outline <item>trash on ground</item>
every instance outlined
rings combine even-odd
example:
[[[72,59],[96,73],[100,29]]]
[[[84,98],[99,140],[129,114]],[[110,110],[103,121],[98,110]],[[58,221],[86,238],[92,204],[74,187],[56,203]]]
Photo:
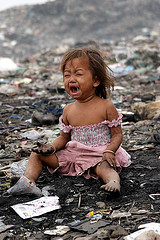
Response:
[[[21,137],[26,139],[33,140],[37,140],[40,136],[40,134],[35,130],[29,130],[31,131],[27,131],[25,132],[20,134]]]
[[[91,234],[95,232],[96,232],[96,231],[98,228],[106,226],[110,224],[110,221],[104,220],[106,219],[101,219],[98,221],[92,223],[91,221],[90,223],[90,219],[84,219],[86,220],[81,220],[81,221],[73,225],[70,225],[71,229],[73,229],[79,231],[85,232],[89,234]]]
[[[56,229],[50,230],[48,230],[44,231],[44,234],[51,235],[63,235],[69,231],[70,231],[70,228],[67,226],[62,225],[58,225],[57,227],[56,225]]]
[[[160,238],[160,223],[150,222],[152,223],[150,223],[143,224],[138,227],[138,229],[141,229],[125,237],[124,236],[124,240],[151,240],[151,239],[155,240],[159,240]],[[152,233],[150,232],[150,233],[147,237],[146,232],[148,232],[148,231],[152,231]],[[140,237],[141,234],[141,238],[137,238]],[[157,237],[158,235],[158,239]]]
[[[119,210],[115,210],[111,213],[110,217],[111,219],[122,218],[131,216],[131,213],[129,212],[120,212]]]
[[[16,71],[18,68],[16,64],[12,59],[8,58],[4,58],[0,57],[0,72],[7,71]]]
[[[1,216],[3,217],[0,217],[0,233],[4,232],[9,229],[14,227],[14,225],[8,225],[4,224],[3,220],[4,220],[5,217]],[[0,234],[0,238],[1,240],[1,236]]]
[[[24,173],[26,169],[28,163],[28,159],[23,159],[23,160],[15,162],[12,163],[10,167],[10,170],[9,171],[11,176],[16,176],[20,177],[20,176],[24,175]]]
[[[23,203],[18,204],[11,206],[15,211],[21,218],[25,219],[42,215],[42,214],[53,211],[54,210],[60,209],[61,207],[59,204],[59,197],[55,196],[49,196],[47,197],[42,197],[40,198],[29,202]]]

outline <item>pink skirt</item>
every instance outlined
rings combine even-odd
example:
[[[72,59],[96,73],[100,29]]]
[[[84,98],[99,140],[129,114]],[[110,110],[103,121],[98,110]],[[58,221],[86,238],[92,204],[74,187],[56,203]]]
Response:
[[[82,175],[87,179],[91,178],[92,177],[96,179],[97,179],[97,176],[90,170],[94,167],[102,160],[103,151],[105,150],[108,144],[106,145],[93,147],[87,146],[78,142],[74,141],[69,141],[64,148],[56,152],[56,155],[58,159],[59,163],[59,167],[53,170],[52,168],[48,168],[49,172],[53,174],[56,170],[57,171],[62,175],[69,176],[77,176]],[[127,167],[131,164],[130,155],[121,147],[119,147],[115,155],[117,171],[119,174],[122,168],[123,167]]]

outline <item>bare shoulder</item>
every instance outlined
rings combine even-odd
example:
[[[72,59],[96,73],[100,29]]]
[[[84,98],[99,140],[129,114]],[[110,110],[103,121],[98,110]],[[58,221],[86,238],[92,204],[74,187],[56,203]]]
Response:
[[[67,126],[69,124],[69,120],[68,119],[71,111],[72,111],[74,104],[75,103],[71,103],[67,105],[66,105],[63,110],[63,121]]]
[[[67,113],[73,106],[74,102],[72,103],[70,103],[65,106],[63,110],[63,113]]]
[[[110,122],[111,121],[118,118],[118,113],[116,108],[114,104],[109,100],[105,100],[106,102],[106,106],[107,118]]]
[[[115,108],[115,106],[112,101],[104,99],[105,103],[108,109],[109,108],[113,108],[111,109]]]

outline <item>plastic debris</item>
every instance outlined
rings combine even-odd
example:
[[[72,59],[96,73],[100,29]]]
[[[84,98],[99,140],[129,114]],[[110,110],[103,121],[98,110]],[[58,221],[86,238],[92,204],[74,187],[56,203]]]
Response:
[[[111,219],[122,218],[131,216],[131,213],[129,212],[120,212],[119,210],[115,210],[111,213],[110,217]]]
[[[124,236],[124,240],[151,240],[151,239],[155,240],[159,240],[160,236],[160,223],[150,222],[152,223],[150,223],[143,224],[138,227],[138,229],[141,229],[125,237]],[[146,233],[149,231],[152,231],[151,236],[150,233],[147,237]],[[158,235],[158,239],[157,237]],[[153,234],[154,233],[156,234]]]
[[[20,134],[21,137],[24,138],[32,140],[37,140],[40,136],[40,134],[35,130],[29,130],[31,131],[27,131],[25,132]]]
[[[17,195],[34,195],[38,197],[41,197],[43,195],[41,191],[34,183],[24,176],[21,176],[15,183],[12,187],[7,190],[7,193],[10,195],[16,196]]]
[[[49,190],[54,190],[55,192],[55,186],[46,186],[42,188],[42,194],[45,196],[49,196],[50,194]]]
[[[19,90],[16,86],[8,84],[4,84],[0,86],[0,94],[6,95],[11,97],[12,96],[19,94]]]
[[[67,226],[62,225],[58,225],[57,227],[56,225],[56,229],[50,230],[48,230],[44,231],[44,234],[51,235],[58,235],[62,236],[63,235],[69,231],[70,231],[70,228]]]
[[[12,163],[10,167],[10,175],[13,176],[22,177],[20,176],[24,175],[24,173],[26,169],[28,163],[28,159],[23,159],[23,160],[15,162]]]
[[[91,216],[90,221],[90,223],[95,223],[101,219],[102,219],[102,215],[100,214],[93,214],[95,215]]]
[[[8,58],[2,58],[1,56],[0,61],[0,72],[7,71],[16,71],[18,68],[16,64],[14,63],[12,59]]]
[[[106,226],[110,224],[110,221],[104,220],[105,219],[100,219],[99,221],[91,223],[89,219],[84,219],[86,220],[83,220],[78,223],[71,226],[70,225],[71,229],[72,229],[84,232],[88,232],[86,233],[91,234],[97,231],[98,228]]]
[[[156,233],[152,230],[148,230],[148,231],[142,233],[138,236],[134,239],[136,240],[160,240],[160,235]]]
[[[94,211],[92,211],[88,213],[87,212],[86,217],[90,217],[94,215]]]

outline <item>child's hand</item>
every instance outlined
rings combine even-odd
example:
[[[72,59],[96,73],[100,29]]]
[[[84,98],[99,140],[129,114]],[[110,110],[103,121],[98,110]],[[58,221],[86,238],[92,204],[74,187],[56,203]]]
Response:
[[[49,155],[53,153],[55,153],[55,147],[53,145],[49,144],[44,144],[37,142],[37,147],[34,147],[32,150],[32,151],[37,153],[38,154]]]
[[[110,166],[114,168],[116,168],[115,158],[114,154],[107,152],[103,154],[102,161],[107,161]]]

